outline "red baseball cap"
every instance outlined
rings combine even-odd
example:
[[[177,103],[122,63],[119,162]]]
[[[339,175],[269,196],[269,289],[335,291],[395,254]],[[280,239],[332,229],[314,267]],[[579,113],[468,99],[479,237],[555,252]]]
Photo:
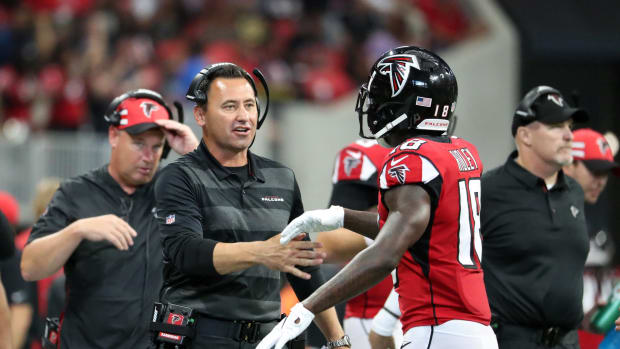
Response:
[[[611,171],[615,176],[620,176],[620,165],[614,161],[612,150],[603,135],[591,129],[578,129],[573,132],[572,153],[574,159],[582,161],[591,172],[602,172]]]
[[[116,109],[120,115],[119,129],[124,130],[131,134],[138,134],[146,131],[152,128],[161,127],[153,121],[160,120],[170,120],[170,115],[168,109],[161,104],[154,100],[149,98],[136,98],[132,97],[124,100]]]
[[[15,225],[18,223],[19,217],[19,204],[17,200],[9,193],[4,191],[0,191],[0,210],[6,217],[10,224]]]

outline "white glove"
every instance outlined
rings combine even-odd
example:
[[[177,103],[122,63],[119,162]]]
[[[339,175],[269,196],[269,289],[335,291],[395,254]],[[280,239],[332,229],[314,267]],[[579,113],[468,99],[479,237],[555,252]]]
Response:
[[[343,227],[344,217],[344,209],[339,206],[332,206],[328,209],[324,209],[308,211],[291,221],[283,231],[281,235],[280,242],[282,245],[286,244],[294,238],[304,232],[309,233],[314,232],[331,231]]]
[[[300,335],[310,324],[314,318],[314,314],[305,308],[302,303],[298,303],[292,307],[289,316],[280,321],[268,335],[264,337],[262,341],[258,345],[255,349],[279,349],[284,347],[286,343]]]

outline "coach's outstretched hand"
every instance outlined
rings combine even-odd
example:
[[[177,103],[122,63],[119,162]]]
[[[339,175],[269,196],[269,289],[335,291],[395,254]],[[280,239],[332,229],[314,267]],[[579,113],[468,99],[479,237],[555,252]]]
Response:
[[[314,210],[306,212],[290,222],[281,234],[280,243],[284,245],[297,236],[305,232],[309,233],[314,232],[329,231],[344,227],[343,226],[344,220],[344,209],[340,206],[332,206],[328,209]]]
[[[287,342],[299,336],[310,324],[314,318],[314,314],[305,308],[302,303],[298,303],[292,307],[289,315],[278,323],[274,328],[259,344],[255,349],[277,349],[284,348]]]

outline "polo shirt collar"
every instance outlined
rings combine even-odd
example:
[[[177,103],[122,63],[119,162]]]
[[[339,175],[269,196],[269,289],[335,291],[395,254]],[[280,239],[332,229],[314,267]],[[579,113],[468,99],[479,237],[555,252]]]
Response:
[[[200,143],[200,146],[198,147],[198,151],[207,161],[206,167],[210,169],[214,172],[218,179],[218,180],[222,180],[234,174],[230,170],[220,164],[218,160],[211,154],[206,145],[203,138]],[[265,182],[265,180],[261,170],[257,165],[256,157],[253,153],[248,150],[248,157],[249,169],[250,177],[256,179],[261,182]]]
[[[518,153],[515,149],[509,156],[506,162],[505,167],[508,173],[524,184],[529,187],[542,187],[546,188],[546,185],[543,179],[533,174],[514,161],[518,155]],[[551,190],[559,190],[567,187],[567,184],[565,176],[562,170],[560,170],[557,179],[556,183]]]
[[[112,194],[130,197],[134,197],[138,195],[143,192],[147,188],[149,184],[154,182],[155,177],[149,183],[136,187],[136,190],[131,194],[126,193],[121,186],[111,175],[108,169],[109,163],[101,167],[96,170],[96,176],[98,176],[105,185],[104,188],[108,191],[112,190]],[[159,171],[159,167],[158,169],[155,171]],[[154,175],[157,176],[157,173]]]

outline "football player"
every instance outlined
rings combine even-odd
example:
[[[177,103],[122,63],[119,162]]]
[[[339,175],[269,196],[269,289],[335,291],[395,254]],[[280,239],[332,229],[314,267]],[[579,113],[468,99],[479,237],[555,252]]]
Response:
[[[378,172],[381,168],[384,159],[391,150],[380,145],[374,140],[359,139],[340,150],[336,158],[332,180],[333,184],[330,205],[337,205],[351,209],[376,212],[378,200]],[[349,300],[346,304],[343,328],[350,338],[352,347],[358,349],[383,348],[397,348],[402,338],[402,332],[398,321],[400,314],[398,307],[397,295],[392,296],[389,303],[385,304],[393,285],[392,277],[389,275],[379,283],[367,291]],[[323,245],[322,249],[327,255],[325,262],[330,263],[345,263],[351,260],[354,256],[374,241],[344,228],[332,231],[320,232],[315,239]],[[373,321],[377,313],[379,316]]]
[[[479,230],[481,193],[480,183],[483,167],[476,148],[470,143],[460,138],[442,136],[448,129],[457,102],[457,83],[453,71],[438,55],[420,48],[409,46],[396,48],[385,53],[373,64],[368,81],[360,90],[356,107],[360,122],[360,133],[364,136],[364,124],[380,144],[395,147],[386,158],[379,175],[378,213],[350,210],[335,206],[325,210],[308,211],[291,222],[283,232],[281,242],[286,243],[301,232],[326,231],[343,227],[375,239],[374,243],[360,253],[339,273],[310,296],[293,307],[289,316],[281,321],[257,348],[280,348],[306,328],[316,314],[333,305],[353,297],[378,283],[397,267],[396,289],[398,293],[404,335],[402,348],[414,342],[415,347],[436,349],[449,348],[497,348],[497,341],[489,323],[491,317],[480,265],[482,254]],[[345,335],[341,342],[349,341]]]

